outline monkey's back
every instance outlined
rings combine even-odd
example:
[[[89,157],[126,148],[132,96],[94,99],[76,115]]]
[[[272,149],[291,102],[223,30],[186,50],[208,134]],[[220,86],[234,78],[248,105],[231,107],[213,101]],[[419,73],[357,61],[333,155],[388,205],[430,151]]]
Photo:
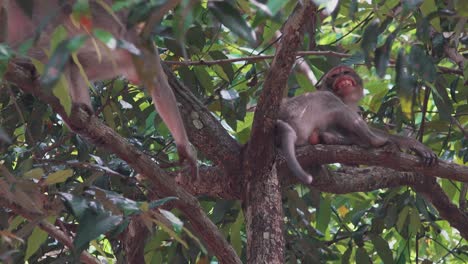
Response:
[[[320,130],[331,126],[333,120],[329,115],[339,109],[347,110],[347,106],[337,97],[332,93],[328,91],[314,91],[316,92],[311,92],[295,97],[284,100],[280,106],[279,119],[288,123],[296,131],[297,137],[296,145],[302,145],[307,143],[311,134],[316,130]]]

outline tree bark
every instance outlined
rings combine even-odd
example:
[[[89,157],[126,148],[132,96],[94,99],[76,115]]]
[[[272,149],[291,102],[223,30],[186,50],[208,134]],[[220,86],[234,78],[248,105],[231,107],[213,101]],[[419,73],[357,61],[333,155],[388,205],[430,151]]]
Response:
[[[295,54],[303,39],[305,22],[316,9],[311,1],[304,1],[302,6],[299,2],[283,29],[283,35],[282,40],[278,47],[270,69],[265,80],[262,93],[259,99],[255,114],[252,130],[252,135],[245,154],[244,163],[245,179],[244,208],[246,220],[247,238],[247,263],[284,263],[284,255],[283,216],[281,194],[281,189],[275,165],[274,129],[278,111],[289,75],[296,58]]]

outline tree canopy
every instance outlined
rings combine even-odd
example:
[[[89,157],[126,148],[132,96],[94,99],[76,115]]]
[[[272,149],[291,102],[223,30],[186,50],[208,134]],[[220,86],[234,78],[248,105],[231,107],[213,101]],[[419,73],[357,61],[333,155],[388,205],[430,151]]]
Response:
[[[302,1],[264,0],[200,1],[97,1],[78,0],[72,5],[70,19],[76,19],[78,27],[87,27],[89,34],[64,39],[64,28],[56,27],[50,41],[49,62],[45,64],[33,59],[28,65],[17,61],[35,42],[31,39],[14,49],[6,43],[0,43],[0,73],[2,77],[0,99],[0,259],[6,263],[63,263],[80,258],[85,263],[375,263],[468,263],[468,166],[468,60],[468,6],[464,0]],[[355,146],[314,145],[297,148],[297,155],[305,169],[328,163],[330,173],[317,176],[311,185],[301,184],[290,172],[275,145],[275,120],[282,99],[314,91],[322,76],[332,67],[341,64],[352,66],[363,79],[366,94],[361,103],[363,115],[368,124],[385,130],[389,133],[416,138],[434,151],[440,159],[437,164],[427,167],[413,154],[386,147],[368,149]],[[179,160],[172,136],[153,106],[147,91],[120,76],[108,80],[90,83],[94,114],[73,107],[66,80],[60,79],[65,60],[71,60],[87,38],[106,44],[111,49],[129,49],[128,45],[103,28],[93,28],[90,2],[97,2],[110,14],[126,11],[125,27],[144,27],[158,11],[162,20],[151,29],[152,40],[158,48],[169,83],[175,94],[189,138],[198,153],[199,177],[195,178]],[[17,0],[25,10],[35,10],[32,1]],[[51,74],[50,68],[57,69],[59,74]],[[96,50],[96,56],[109,56]],[[38,24],[38,35],[44,27]]]

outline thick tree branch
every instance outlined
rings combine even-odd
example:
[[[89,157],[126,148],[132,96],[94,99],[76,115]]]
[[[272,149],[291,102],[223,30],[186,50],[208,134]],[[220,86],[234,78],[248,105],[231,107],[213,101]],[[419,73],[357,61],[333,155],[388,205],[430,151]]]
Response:
[[[232,175],[225,170],[217,166],[201,166],[199,169],[199,179],[193,180],[187,178],[180,174],[168,172],[175,177],[177,183],[186,190],[195,196],[205,195],[206,196],[225,199],[234,200],[241,200],[242,187],[238,184],[237,185],[231,184],[235,181],[228,180]]]
[[[296,151],[298,159],[305,168],[315,166],[318,164],[325,164],[336,163],[351,164],[372,165],[390,168],[401,171],[417,172],[428,176],[444,178],[464,182],[468,182],[468,167],[446,162],[441,160],[433,166],[429,167],[423,166],[418,157],[408,154],[385,148],[377,149],[367,149],[356,146],[320,145],[300,147]],[[285,163],[282,159],[279,163],[282,169]],[[284,170],[280,169],[281,173]]]
[[[165,66],[164,67],[170,85],[175,93],[186,129],[190,140],[196,147],[200,151],[209,159],[229,172],[230,177],[224,180],[233,181],[228,184],[239,184],[241,163],[240,157],[241,149],[241,145],[231,136],[227,132],[215,117],[193,94],[193,93],[178,80],[170,69]]]
[[[437,183],[435,179],[419,173],[405,172],[399,172],[389,168],[375,167],[358,168],[354,167],[344,167],[344,168],[333,172],[331,177],[324,177],[320,176],[315,178],[314,187],[321,191],[326,192],[340,194],[355,192],[367,192],[383,188],[390,188],[402,186],[411,186],[418,192],[424,195],[434,206],[438,210],[441,217],[449,222],[451,226],[457,229],[463,238],[468,239],[468,215],[452,203],[441,187]],[[294,176],[285,178],[288,184],[298,180]]]
[[[198,236],[203,239],[208,249],[223,263],[242,263],[233,249],[216,227],[209,219],[203,211],[196,198],[177,185],[174,180],[161,170],[151,158],[140,151],[110,128],[106,126],[95,116],[90,116],[87,112],[80,108],[72,110],[72,116],[68,117],[59,102],[54,96],[46,94],[37,81],[31,78],[31,73],[14,64],[10,64],[9,70],[6,75],[6,79],[16,84],[21,89],[34,95],[50,105],[56,113],[60,114],[64,121],[82,136],[86,138],[98,146],[114,153],[126,162],[139,173],[149,178],[156,192],[160,197],[175,196],[180,199],[175,202],[175,206],[181,210],[186,215]]]
[[[438,211],[441,217],[449,222],[451,226],[455,227],[460,233],[462,237],[468,240],[468,215],[461,210],[454,204],[450,200],[443,190],[439,185],[434,178],[426,178],[422,177],[422,180],[413,185],[416,191],[424,195],[435,207]]]
[[[284,263],[284,238],[282,230],[283,222],[283,217],[280,185],[276,169],[274,165],[275,158],[274,135],[276,118],[289,75],[296,58],[296,51],[302,43],[304,32],[304,26],[306,22],[315,11],[315,7],[311,1],[302,1],[303,5],[299,4],[284,26],[282,39],[277,49],[263,87],[255,113],[250,142],[247,146],[247,151],[244,159],[245,181],[245,194],[244,198],[247,235],[247,263]]]

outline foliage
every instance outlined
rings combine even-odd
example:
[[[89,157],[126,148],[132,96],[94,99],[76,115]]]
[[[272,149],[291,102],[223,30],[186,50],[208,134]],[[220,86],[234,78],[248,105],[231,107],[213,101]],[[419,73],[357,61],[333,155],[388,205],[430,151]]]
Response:
[[[333,51],[351,56],[317,55],[303,57],[317,78],[338,63],[353,64],[364,80],[367,94],[361,104],[369,122],[389,128],[392,133],[408,133],[421,139],[443,159],[462,164],[468,161],[467,141],[459,127],[466,127],[468,120],[467,60],[457,65],[447,52],[449,46],[459,55],[466,50],[466,24],[468,12],[463,0],[369,1],[341,0],[337,7],[323,7],[334,11],[322,20],[317,17],[316,34],[309,34],[303,46],[304,51],[314,42],[316,51]],[[151,229],[145,248],[147,263],[200,262],[212,260],[198,241],[175,215],[153,216],[150,209],[161,205],[146,202],[152,200],[146,186],[137,182],[135,172],[119,158],[92,145],[70,131],[50,108],[38,99],[11,86],[3,86],[0,95],[0,133],[2,166],[14,175],[14,183],[2,174],[0,186],[23,206],[35,207],[40,194],[62,196],[66,206],[62,211],[51,210],[47,221],[52,222],[58,219],[77,234],[74,245],[112,263],[120,259],[119,236],[126,226],[128,217],[133,214],[147,215],[145,224]],[[319,193],[300,185],[284,189],[286,256],[288,263],[372,263],[407,263],[417,259],[432,262],[464,263],[468,261],[467,244],[426,199],[407,186],[364,193],[335,194]],[[183,82],[219,119],[234,138],[243,143],[248,142],[253,116],[252,108],[256,103],[269,67],[270,59],[206,65],[176,64],[186,59],[205,62],[247,57],[254,55],[273,55],[275,35],[293,9],[297,1],[270,0],[266,3],[240,1],[182,3],[153,30],[159,33],[155,40],[159,47],[164,61],[171,62],[172,69]],[[161,166],[168,167],[177,159],[176,150],[168,130],[151,105],[148,94],[121,77],[93,84],[92,95],[94,110],[105,123],[146,153],[151,153]],[[62,245],[39,229],[34,221],[29,221],[6,208],[0,208],[0,259],[26,260],[30,263],[47,263],[56,258],[70,259]],[[245,260],[246,236],[243,212],[238,202],[206,197],[199,200],[213,222],[219,227],[241,257]],[[59,89],[60,75],[48,75],[52,68],[63,68],[64,61],[80,47],[83,38],[66,39],[57,32],[49,65],[42,65],[42,80],[48,88]],[[150,11],[166,1],[115,1],[113,10],[130,9],[131,24],[146,20]],[[290,96],[315,90],[302,71],[296,70],[291,73],[288,84]],[[461,183],[438,179],[452,203],[459,204]],[[17,52],[1,43],[0,48],[1,73],[6,70],[6,62]],[[94,28],[93,36],[100,41],[112,43],[112,34]],[[54,93],[64,105],[69,104],[67,93]],[[20,194],[37,193],[29,200]]]

